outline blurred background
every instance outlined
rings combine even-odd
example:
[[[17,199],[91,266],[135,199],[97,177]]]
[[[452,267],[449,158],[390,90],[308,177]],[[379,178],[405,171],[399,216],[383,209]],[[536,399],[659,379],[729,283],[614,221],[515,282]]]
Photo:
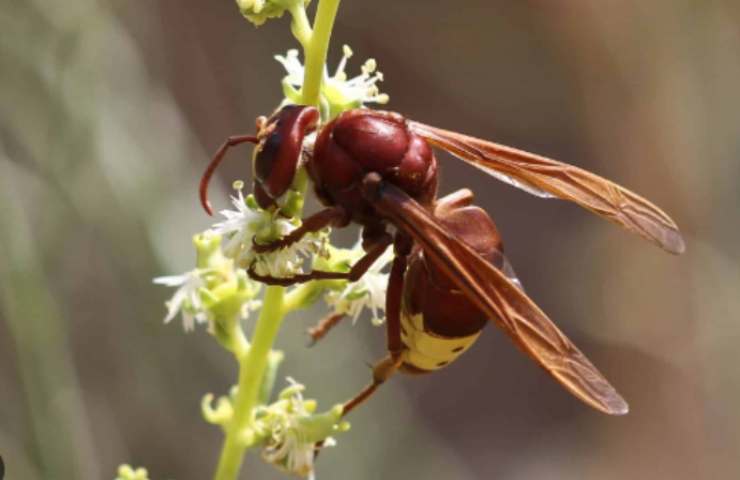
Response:
[[[590,1],[380,0],[342,2],[329,63],[335,65],[345,41],[355,50],[352,75],[367,57],[375,57],[387,79],[381,89],[392,97],[389,107],[413,118],[554,157],[589,169],[645,195],[672,215],[685,233],[688,251],[675,258],[566,202],[536,199],[441,154],[443,193],[468,185],[499,224],[512,262],[530,295],[561,326],[630,402],[631,414],[617,418],[593,412],[561,389],[492,327],[458,362],[432,376],[394,378],[371,402],[351,416],[353,427],[318,463],[319,479],[662,479],[739,478],[740,469],[740,375],[737,348],[740,338],[740,135],[740,3],[729,0]],[[223,434],[200,418],[199,403],[204,392],[224,393],[237,376],[232,361],[202,329],[185,335],[179,324],[163,325],[164,301],[172,292],[150,284],[153,276],[184,272],[194,265],[190,236],[211,224],[196,202],[196,183],[211,153],[228,134],[251,132],[257,115],[269,113],[280,99],[282,68],[271,57],[295,46],[284,19],[256,29],[241,18],[233,3],[187,0],[6,2],[0,10],[0,368],[0,451],[11,479],[111,479],[119,462],[148,466],[153,479],[203,479],[212,476]],[[318,346],[307,350],[305,329],[325,312],[318,308],[287,320],[277,345],[289,353],[281,372],[309,385],[308,393],[326,407],[351,396],[370,379],[367,364],[383,355],[384,333],[364,321],[340,326]],[[221,169],[211,200],[224,207],[232,179],[248,179],[247,147]],[[254,456],[246,460],[243,478],[284,479]],[[351,243],[357,233],[351,229],[337,237]]]

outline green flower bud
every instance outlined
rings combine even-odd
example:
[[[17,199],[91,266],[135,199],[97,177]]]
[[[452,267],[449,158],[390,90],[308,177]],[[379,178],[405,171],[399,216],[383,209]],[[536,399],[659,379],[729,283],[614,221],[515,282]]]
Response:
[[[302,7],[304,8],[309,4],[310,0],[237,0],[237,5],[244,17],[256,26],[262,25],[269,19],[282,17],[286,10]]]
[[[118,468],[116,480],[149,480],[148,471],[144,468],[140,467],[135,469],[127,464],[123,464]]]
[[[208,423],[219,425],[225,428],[225,427],[231,420],[233,416],[233,407],[231,398],[223,396],[219,397],[214,408],[213,406],[214,396],[213,394],[208,394],[203,397],[201,404],[201,411],[204,418]]]

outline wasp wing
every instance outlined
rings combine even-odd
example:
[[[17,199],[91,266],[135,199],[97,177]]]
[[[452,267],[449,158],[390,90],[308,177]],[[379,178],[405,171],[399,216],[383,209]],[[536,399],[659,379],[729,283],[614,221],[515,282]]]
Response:
[[[413,238],[421,247],[425,256],[444,272],[466,296],[501,327],[520,348],[537,362],[569,391],[589,405],[605,413],[618,415],[627,413],[628,405],[609,383],[577,348],[527,296],[518,286],[455,236],[442,227],[432,214],[397,187],[379,181],[368,195],[376,208],[398,228]]]
[[[502,145],[415,122],[409,120],[409,128],[432,144],[481,169],[490,174],[530,193],[544,197],[551,196],[571,201],[645,238],[671,253],[682,253],[685,249],[684,241],[674,221],[659,208],[640,196],[608,180],[580,168],[537,155]]]

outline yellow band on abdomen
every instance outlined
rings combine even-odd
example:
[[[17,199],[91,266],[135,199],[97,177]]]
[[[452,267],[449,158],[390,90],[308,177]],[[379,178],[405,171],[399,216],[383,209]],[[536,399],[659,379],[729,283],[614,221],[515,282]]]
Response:
[[[402,358],[405,363],[422,370],[430,371],[439,369],[449,364],[467,350],[480,336],[480,332],[464,337],[445,337],[425,331],[422,314],[412,315],[404,313],[401,315],[402,339],[407,348],[404,352]]]

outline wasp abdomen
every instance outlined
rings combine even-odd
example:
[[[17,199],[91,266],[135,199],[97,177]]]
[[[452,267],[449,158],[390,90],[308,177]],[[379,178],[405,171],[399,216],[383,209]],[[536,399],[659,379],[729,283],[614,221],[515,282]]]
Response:
[[[406,348],[402,354],[406,372],[421,373],[442,368],[456,359],[473,344],[488,321],[488,316],[483,312],[425,257],[423,251],[417,249],[411,256],[405,276],[401,318],[402,340]],[[500,237],[494,223],[482,209],[464,202],[455,207],[440,202],[435,212],[439,220],[453,234],[498,268],[497,261],[503,258]]]
[[[406,372],[415,373],[422,373],[434,371],[444,367],[456,360],[460,355],[470,348],[480,335],[480,331],[473,334],[461,337],[448,337],[434,333],[425,328],[423,315],[419,314],[414,315],[405,313],[401,317],[401,332],[402,340],[406,348],[401,355]]]

